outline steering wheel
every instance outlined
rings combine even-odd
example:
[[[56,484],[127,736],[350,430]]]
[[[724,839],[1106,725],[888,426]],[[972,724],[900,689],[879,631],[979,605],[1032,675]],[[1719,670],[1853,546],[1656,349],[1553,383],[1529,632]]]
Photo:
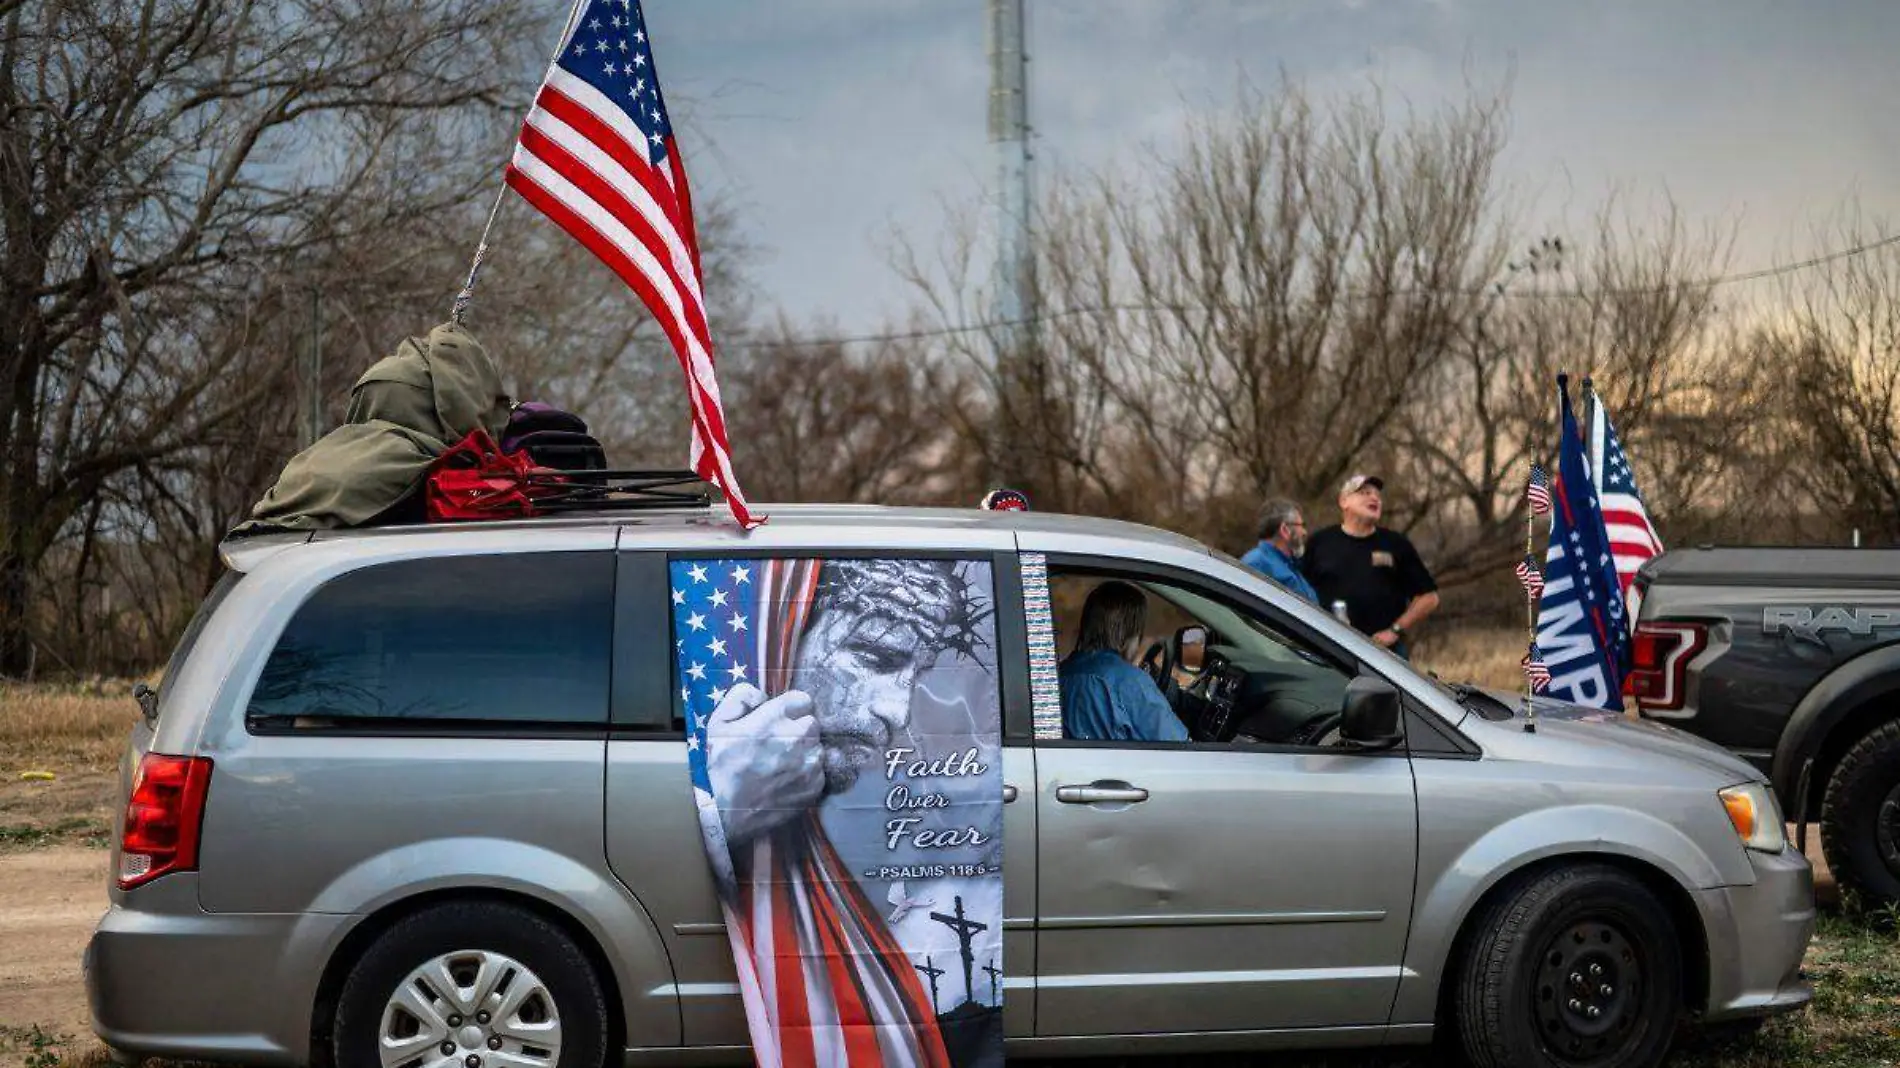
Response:
[[[1152,644],[1141,657],[1138,666],[1149,675],[1164,695],[1171,695],[1176,688],[1173,676],[1175,664],[1172,643],[1168,641],[1159,641]]]

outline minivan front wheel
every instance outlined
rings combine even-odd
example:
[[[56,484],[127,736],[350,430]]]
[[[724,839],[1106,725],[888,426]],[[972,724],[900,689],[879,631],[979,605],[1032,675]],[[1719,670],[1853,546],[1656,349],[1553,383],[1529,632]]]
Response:
[[[339,997],[332,1039],[337,1068],[602,1068],[609,1043],[608,1008],[601,982],[581,950],[564,931],[531,912],[492,902],[459,902],[433,907],[399,921],[375,940],[351,970]]]
[[[1650,1068],[1663,1060],[1680,1015],[1681,958],[1667,908],[1637,879],[1608,865],[1580,864],[1544,872],[1499,897],[1477,921],[1476,936],[1462,962],[1455,992],[1455,1011],[1463,1050],[1476,1067],[1537,1066],[1544,1068]]]

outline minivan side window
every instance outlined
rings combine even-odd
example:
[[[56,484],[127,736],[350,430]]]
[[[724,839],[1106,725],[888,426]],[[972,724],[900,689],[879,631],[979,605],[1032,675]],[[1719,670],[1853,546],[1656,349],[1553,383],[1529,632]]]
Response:
[[[543,552],[430,558],[373,565],[337,577],[315,592],[285,627],[252,695],[246,717],[253,726],[278,729],[365,726],[446,728],[456,725],[604,726],[608,718],[614,579],[614,556],[604,552]]]

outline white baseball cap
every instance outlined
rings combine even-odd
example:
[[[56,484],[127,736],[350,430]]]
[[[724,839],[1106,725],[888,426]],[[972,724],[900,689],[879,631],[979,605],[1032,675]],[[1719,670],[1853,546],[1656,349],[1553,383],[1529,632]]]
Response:
[[[1350,495],[1368,486],[1382,491],[1384,483],[1381,477],[1361,473],[1350,476],[1344,483],[1340,492],[1340,497]]]

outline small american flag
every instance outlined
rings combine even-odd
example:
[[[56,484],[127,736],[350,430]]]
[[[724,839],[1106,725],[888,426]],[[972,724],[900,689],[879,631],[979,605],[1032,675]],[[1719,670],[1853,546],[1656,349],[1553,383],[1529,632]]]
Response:
[[[1548,688],[1551,678],[1549,670],[1542,657],[1537,645],[1533,642],[1520,663],[1533,692],[1543,692]]]
[[[1527,497],[1532,513],[1536,515],[1549,514],[1552,504],[1550,494],[1548,473],[1541,463],[1532,461],[1527,491]]]
[[[1515,573],[1529,595],[1533,597],[1540,595],[1544,587],[1544,578],[1534,556],[1527,554],[1516,564]]]
[[[704,306],[700,260],[689,186],[658,81],[641,5],[635,0],[581,0],[521,133],[505,179],[511,187],[604,262],[639,295],[667,337],[686,375],[691,417],[690,464],[694,472],[723,490],[735,518],[744,528],[756,525],[731,468],[727,428],[714,371],[713,347]]]

